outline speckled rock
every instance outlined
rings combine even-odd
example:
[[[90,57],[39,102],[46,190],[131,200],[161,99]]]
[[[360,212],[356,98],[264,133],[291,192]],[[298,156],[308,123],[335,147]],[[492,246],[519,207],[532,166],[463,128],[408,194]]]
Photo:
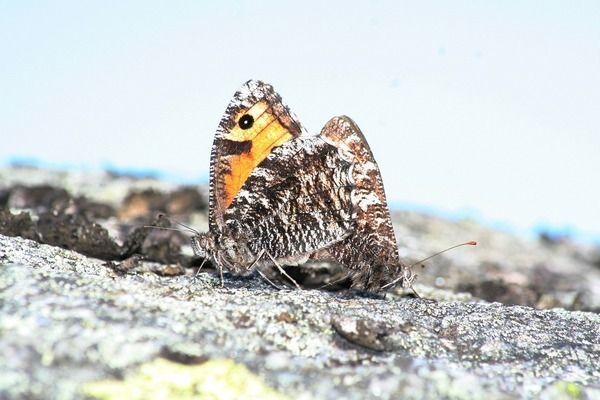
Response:
[[[184,246],[185,237],[172,237],[163,232],[154,232],[143,241],[139,237],[131,242],[129,235],[143,225],[156,224],[156,212],[166,213],[200,231],[207,230],[206,187],[187,187],[158,179],[116,175],[107,172],[57,171],[22,166],[0,168],[0,210],[0,230],[3,234],[21,236],[79,251],[88,255],[112,260],[126,253],[137,252],[147,259],[168,263],[179,262],[185,266],[193,266],[191,248]],[[482,299],[543,309],[558,307],[573,310],[600,312],[600,248],[597,244],[581,243],[567,237],[557,238],[547,234],[525,237],[493,229],[468,219],[450,220],[412,211],[391,210],[401,258],[409,265],[454,244],[475,239],[480,245],[453,250],[427,262],[424,270],[417,266],[418,280],[421,284],[454,292],[465,292]],[[307,286],[318,287],[342,277],[330,268],[319,268],[319,272],[304,268],[297,280]],[[66,205],[68,213],[51,218],[41,212],[50,205],[61,210]],[[96,248],[113,240],[126,248]],[[3,226],[2,213],[15,214],[8,226]],[[83,236],[89,236],[87,243],[82,243]],[[82,217],[91,219],[86,223],[81,223]],[[108,237],[102,235],[102,229],[107,229]]]
[[[600,396],[600,315],[560,309],[545,310],[483,302],[470,297],[417,285],[418,292],[429,299],[406,298],[393,294],[379,297],[344,291],[335,293],[316,290],[275,290],[256,276],[234,277],[226,274],[225,287],[220,287],[218,277],[208,271],[195,276],[160,276],[152,272],[118,273],[99,260],[21,238],[0,237],[0,398],[83,398],[82,387],[91,382],[132,376],[139,366],[161,357],[184,363],[199,363],[213,359],[230,359],[245,366],[281,394],[295,399],[432,398],[528,398],[540,396],[592,398]]]

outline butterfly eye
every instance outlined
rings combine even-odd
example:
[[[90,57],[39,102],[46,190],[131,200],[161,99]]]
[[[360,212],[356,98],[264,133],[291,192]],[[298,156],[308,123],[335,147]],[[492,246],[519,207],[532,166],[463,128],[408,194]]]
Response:
[[[254,118],[249,114],[245,114],[239,119],[238,123],[241,129],[246,130],[252,127],[254,122]]]

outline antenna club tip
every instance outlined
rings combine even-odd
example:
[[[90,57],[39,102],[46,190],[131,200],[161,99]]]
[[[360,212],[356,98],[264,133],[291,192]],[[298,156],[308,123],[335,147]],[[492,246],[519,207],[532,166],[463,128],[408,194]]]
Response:
[[[478,243],[475,241],[470,241],[465,243],[468,245],[476,246]]]

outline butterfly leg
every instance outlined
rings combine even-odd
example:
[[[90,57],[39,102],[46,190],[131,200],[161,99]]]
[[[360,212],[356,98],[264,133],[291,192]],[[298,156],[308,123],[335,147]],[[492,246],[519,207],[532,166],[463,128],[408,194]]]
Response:
[[[325,284],[317,288],[320,290],[336,284],[343,281],[347,279],[349,279],[350,275],[346,274],[346,275],[338,279]]]
[[[194,276],[195,277],[197,277],[199,275],[200,271],[204,265],[207,259],[205,258],[202,262],[200,266]]]
[[[255,268],[256,264],[258,263],[265,253],[265,250],[262,250],[258,255],[255,260],[247,269],[250,270],[255,269],[261,277],[271,285],[277,289],[279,290],[283,290],[284,289],[280,287],[270,280],[259,268]]]
[[[247,270],[251,270],[256,267],[257,263],[258,263],[265,253],[265,250],[261,250],[257,256],[256,257],[254,261],[247,269]]]
[[[256,270],[261,277],[271,285],[275,288],[279,290],[283,290],[283,288],[277,285],[269,279],[268,278],[264,273],[257,268]]]
[[[302,289],[299,285],[292,277],[288,275],[285,271],[277,262],[272,255],[268,252],[265,252],[274,264],[280,273],[286,277],[293,283],[296,288],[301,290]]]
[[[416,297],[417,298],[421,298],[421,297],[418,293],[411,284],[410,288],[413,292]]]
[[[233,268],[233,266],[229,261],[224,258],[220,258],[220,262],[217,262],[220,275],[221,288],[222,287],[224,287],[223,264],[225,264],[229,269]]]

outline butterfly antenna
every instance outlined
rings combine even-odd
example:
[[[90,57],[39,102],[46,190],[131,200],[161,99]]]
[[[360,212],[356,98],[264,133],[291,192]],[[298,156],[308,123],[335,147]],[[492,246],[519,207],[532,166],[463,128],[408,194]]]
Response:
[[[323,289],[338,283],[343,281],[349,278],[349,275],[346,275],[341,278],[325,284],[317,288],[319,290]]]
[[[474,241],[469,241],[463,243],[452,246],[427,257],[414,263],[409,266],[409,268],[413,268],[416,265],[421,264],[426,261],[437,256],[442,254],[446,252],[462,246],[470,245],[471,246],[476,246],[478,242]]]
[[[201,234],[198,231],[191,227],[175,219],[164,214],[159,214],[158,216],[159,220],[163,218],[176,225],[178,225],[197,235]]]
[[[188,232],[188,230],[181,229],[179,228],[163,227],[151,225],[145,225],[141,226],[144,228],[148,228],[162,230],[174,231],[181,232]]]
[[[473,246],[477,245],[477,241],[469,241],[463,243],[452,246],[427,257],[412,264],[407,268],[411,269],[416,265],[421,264],[426,261],[432,258],[442,254],[446,252],[459,247],[468,245]],[[384,289],[395,286],[399,282],[404,279],[404,275],[401,276],[381,287],[381,289]],[[417,297],[420,297],[411,285],[410,287],[413,291]]]

